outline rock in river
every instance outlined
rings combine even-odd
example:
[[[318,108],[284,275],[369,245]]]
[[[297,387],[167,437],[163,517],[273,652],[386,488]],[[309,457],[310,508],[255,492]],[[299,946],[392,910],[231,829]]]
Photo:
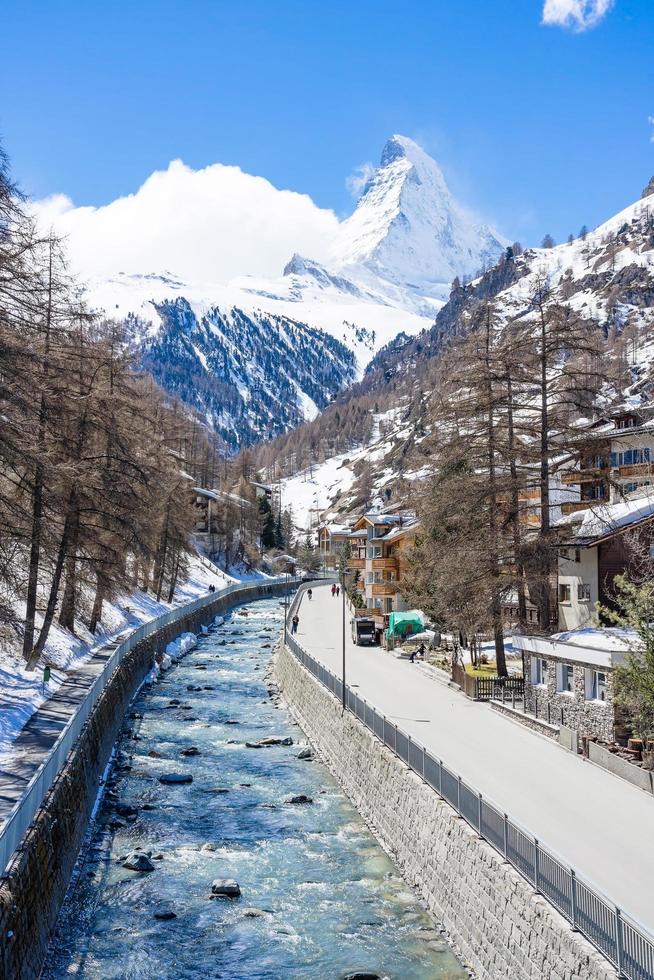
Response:
[[[155,910],[154,914],[154,918],[158,920],[164,921],[168,921],[177,918],[176,913],[171,909],[162,907]]]
[[[297,805],[307,805],[313,803],[313,799],[305,794],[298,794],[288,798],[285,802],[288,804]]]
[[[148,855],[143,852],[136,851],[129,854],[125,859],[123,863],[124,868],[140,872],[150,872],[155,870],[155,867]]]
[[[313,750],[309,747],[304,747],[298,754],[297,759],[302,760],[311,761],[313,758]]]
[[[217,879],[212,882],[211,890],[212,896],[232,898],[238,898],[241,894],[241,890],[237,881],[233,879]]]
[[[163,784],[171,785],[191,783],[193,782],[193,775],[182,773],[167,773],[159,777],[159,781]]]
[[[247,748],[259,748],[282,745],[285,746],[293,745],[293,739],[289,737],[270,736],[262,739],[256,742],[245,742]]]
[[[192,746],[181,750],[181,755],[188,757],[197,756],[201,754],[199,748]]]

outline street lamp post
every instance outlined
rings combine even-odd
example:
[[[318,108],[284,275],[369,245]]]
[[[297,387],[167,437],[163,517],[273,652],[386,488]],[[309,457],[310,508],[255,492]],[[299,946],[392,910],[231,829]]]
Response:
[[[346,707],[346,677],[345,672],[346,668],[345,653],[345,639],[346,635],[345,622],[345,610],[346,606],[345,601],[345,576],[344,571],[341,574],[342,606],[342,710],[345,711]]]
[[[284,601],[284,643],[286,646],[287,634],[287,622],[288,592],[288,572],[286,569],[284,574],[285,578]]]

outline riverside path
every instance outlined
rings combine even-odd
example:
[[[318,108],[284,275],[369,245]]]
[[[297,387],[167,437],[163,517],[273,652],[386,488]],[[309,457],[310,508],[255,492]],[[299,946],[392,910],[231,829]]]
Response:
[[[654,849],[651,845],[651,833],[654,826],[654,798],[636,787],[570,753],[546,737],[536,734],[494,711],[489,705],[470,701],[463,694],[428,676],[419,665],[398,659],[378,648],[357,647],[352,643],[346,609],[346,679],[349,686],[438,757],[557,856],[629,914],[654,933]],[[342,655],[342,604],[326,585],[313,588],[313,600],[302,599],[297,639],[303,648],[340,678]]]

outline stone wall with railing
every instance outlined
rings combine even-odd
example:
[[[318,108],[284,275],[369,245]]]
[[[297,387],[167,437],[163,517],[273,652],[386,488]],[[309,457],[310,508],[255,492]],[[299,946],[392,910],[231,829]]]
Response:
[[[539,977],[549,980],[607,980],[617,975],[608,962],[547,902],[445,802],[350,712],[343,712],[339,700],[323,687],[282,644],[276,655],[275,678],[290,709],[316,749],[410,884],[417,888],[437,919],[443,923],[463,959],[480,977],[528,980]]]

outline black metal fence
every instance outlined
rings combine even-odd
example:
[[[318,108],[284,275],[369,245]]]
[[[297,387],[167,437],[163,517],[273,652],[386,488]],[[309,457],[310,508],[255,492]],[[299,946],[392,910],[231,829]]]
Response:
[[[545,898],[616,967],[619,976],[635,980],[654,980],[654,937],[624,914],[621,910],[578,877],[574,870],[562,863],[545,849],[541,843],[519,827],[503,812],[484,798],[424,747],[347,686],[344,698],[348,709],[442,798],[484,839],[489,843]],[[304,667],[340,700],[343,694],[342,681],[306,652],[288,632],[286,645]],[[304,588],[296,594],[289,613],[289,618],[298,607]]]

